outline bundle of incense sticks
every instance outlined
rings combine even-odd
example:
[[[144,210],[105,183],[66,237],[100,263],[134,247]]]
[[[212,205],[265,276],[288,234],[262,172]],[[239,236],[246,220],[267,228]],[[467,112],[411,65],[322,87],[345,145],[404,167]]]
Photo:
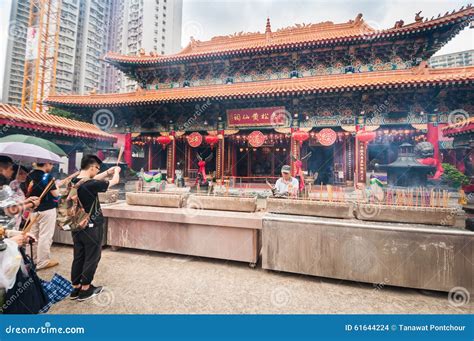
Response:
[[[326,187],[328,200],[331,202],[333,201],[333,189],[331,185],[327,185]]]
[[[446,190],[434,189],[428,189],[420,187],[414,187],[416,188],[399,189],[401,188],[395,189],[387,188],[384,192],[384,197],[383,202],[379,200],[376,194],[371,191],[367,192],[362,190],[356,192],[356,200],[360,202],[372,204],[395,206],[423,207],[440,208],[448,208],[449,206],[450,193]],[[345,201],[344,190],[341,188],[328,186],[328,201]]]

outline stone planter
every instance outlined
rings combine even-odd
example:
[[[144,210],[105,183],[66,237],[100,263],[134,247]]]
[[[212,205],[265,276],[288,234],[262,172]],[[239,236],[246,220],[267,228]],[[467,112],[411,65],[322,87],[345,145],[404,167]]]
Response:
[[[257,197],[233,197],[198,195],[190,195],[187,201],[187,207],[191,208],[212,210],[227,211],[250,212],[255,212],[257,207]]]
[[[102,193],[98,193],[99,201],[102,204],[106,204],[113,203],[117,202],[119,194],[119,191],[117,190],[109,190],[106,192]]]
[[[267,211],[271,213],[298,215],[322,217],[348,219],[354,218],[353,211],[353,204],[349,202],[331,202],[317,201],[294,199],[296,200],[280,198],[267,198]]]
[[[127,204],[132,205],[144,206],[165,207],[173,207],[178,208],[183,207],[185,196],[180,194],[158,193],[136,192],[130,192],[126,194],[126,200]]]
[[[421,207],[399,206],[364,204],[359,203],[356,206],[355,214],[357,219],[369,221],[394,222],[404,223],[421,224],[433,225],[454,226],[458,215],[458,210],[454,208],[441,208]]]

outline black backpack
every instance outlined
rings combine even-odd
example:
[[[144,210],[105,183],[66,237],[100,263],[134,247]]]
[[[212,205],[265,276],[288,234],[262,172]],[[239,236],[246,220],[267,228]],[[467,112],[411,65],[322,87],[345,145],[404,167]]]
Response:
[[[49,302],[46,294],[44,291],[41,281],[36,272],[36,267],[33,261],[26,253],[25,248],[19,248],[20,252],[22,256],[23,262],[27,270],[27,275],[24,274],[21,268],[18,271],[14,286],[6,292],[4,303],[0,309],[3,314],[38,314],[42,308],[46,306]]]

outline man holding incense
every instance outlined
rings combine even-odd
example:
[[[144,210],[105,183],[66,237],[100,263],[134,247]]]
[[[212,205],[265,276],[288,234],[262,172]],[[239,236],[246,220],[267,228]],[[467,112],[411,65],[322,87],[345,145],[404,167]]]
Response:
[[[296,197],[298,193],[299,183],[297,179],[291,176],[291,167],[288,165],[284,165],[281,169],[282,176],[276,182],[275,187],[276,195],[281,196],[292,196]]]
[[[77,177],[72,179],[72,184],[77,187],[78,200],[86,212],[90,214],[88,224],[84,229],[72,232],[74,255],[71,272],[71,279],[74,289],[70,296],[71,300],[85,301],[101,293],[103,288],[99,286],[95,287],[92,283],[95,273],[101,257],[102,243],[104,228],[104,219],[99,202],[98,193],[107,191],[107,189],[119,183],[120,166],[113,167],[104,172],[99,173],[102,162],[96,155],[85,155],[81,162],[81,170]],[[105,180],[108,175],[113,175],[110,181]]]
[[[35,169],[27,176],[27,197],[36,197],[40,198],[45,190],[49,189],[31,215],[31,218],[34,222],[31,228],[31,233],[37,241],[34,247],[34,254],[35,262],[38,270],[49,268],[59,265],[58,261],[51,259],[51,246],[53,241],[53,237],[56,225],[57,213],[57,207],[59,196],[59,192],[54,183],[51,184],[52,178],[50,174],[53,168],[53,163],[37,163]]]

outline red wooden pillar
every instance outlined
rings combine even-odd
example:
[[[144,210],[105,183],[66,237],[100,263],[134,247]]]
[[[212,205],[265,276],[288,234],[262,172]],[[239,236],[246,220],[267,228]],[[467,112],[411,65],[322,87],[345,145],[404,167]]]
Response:
[[[131,133],[127,133],[126,135],[125,133],[124,150],[124,160],[131,169],[132,165],[132,135]]]
[[[153,154],[152,148],[153,144],[152,141],[148,141],[148,170],[149,172],[152,168],[152,164]]]
[[[441,160],[440,159],[439,150],[439,130],[437,124],[433,122],[429,122],[427,125],[427,141],[431,143],[433,145],[434,149],[434,154],[433,158],[437,161]]]
[[[296,170],[295,161],[291,156],[292,155],[295,157],[293,158],[299,159],[300,157],[300,153],[301,149],[300,144],[297,140],[294,139],[293,134],[291,134],[290,145],[290,158],[291,174],[294,174],[295,170]]]
[[[174,175],[176,167],[176,140],[174,135],[174,131],[170,134],[172,138],[172,142],[168,144],[167,149],[167,178],[169,179],[173,179],[173,184],[174,182]]]
[[[217,148],[216,163],[216,179],[222,179],[224,174],[224,168],[225,162],[224,164],[225,156],[225,144],[224,133],[223,131],[218,133],[219,140]]]

